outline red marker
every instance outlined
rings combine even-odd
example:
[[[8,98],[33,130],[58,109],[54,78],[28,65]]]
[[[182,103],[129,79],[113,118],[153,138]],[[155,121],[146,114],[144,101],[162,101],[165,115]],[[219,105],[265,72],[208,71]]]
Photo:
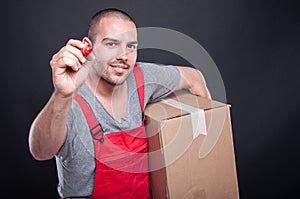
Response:
[[[86,46],[80,49],[83,55],[86,56],[92,52],[92,47],[88,46]]]

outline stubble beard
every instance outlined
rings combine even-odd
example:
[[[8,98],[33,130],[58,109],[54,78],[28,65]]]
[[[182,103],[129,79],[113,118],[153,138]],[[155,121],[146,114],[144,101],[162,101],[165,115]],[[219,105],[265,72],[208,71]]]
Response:
[[[116,80],[115,81],[112,77],[111,79],[111,75],[108,69],[111,66],[107,66],[103,71],[100,71],[96,64],[93,67],[94,70],[97,77],[101,80],[107,83],[112,86],[116,86],[121,85],[126,81],[129,75],[131,70],[129,68],[129,71],[120,78],[119,78]]]
[[[125,82],[127,78],[129,73],[126,74],[121,78],[117,80],[115,80],[111,78],[110,77],[110,73],[106,70],[105,70],[100,77],[100,79],[113,86],[116,86],[121,85]]]

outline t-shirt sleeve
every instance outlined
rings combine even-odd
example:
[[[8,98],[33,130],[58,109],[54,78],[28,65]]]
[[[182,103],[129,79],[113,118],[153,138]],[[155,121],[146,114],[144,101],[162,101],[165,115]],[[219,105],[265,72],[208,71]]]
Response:
[[[173,92],[178,86],[180,81],[180,73],[176,66],[170,65],[165,65],[153,63],[137,62],[139,63],[137,63],[142,70],[144,75],[145,91],[145,98],[149,100],[148,102],[154,102],[159,100],[167,96]]]
[[[72,107],[69,112],[66,127],[67,125],[67,137],[64,144],[62,146],[56,155],[60,160],[71,160],[73,156],[74,151],[73,153],[72,143],[76,136],[76,134],[72,133],[75,131],[75,127],[73,123],[74,119],[74,113]]]

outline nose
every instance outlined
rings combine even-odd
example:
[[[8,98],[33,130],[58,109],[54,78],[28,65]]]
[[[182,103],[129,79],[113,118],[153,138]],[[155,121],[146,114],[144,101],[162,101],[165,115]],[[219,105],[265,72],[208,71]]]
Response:
[[[117,58],[118,60],[122,60],[127,61],[128,57],[128,54],[126,46],[123,46],[121,45],[118,50]]]

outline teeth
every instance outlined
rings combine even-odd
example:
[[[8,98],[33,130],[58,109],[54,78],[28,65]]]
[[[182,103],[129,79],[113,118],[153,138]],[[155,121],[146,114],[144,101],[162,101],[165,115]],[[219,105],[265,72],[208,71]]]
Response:
[[[119,67],[115,67],[115,70],[118,72],[123,72],[124,70],[124,69]]]
[[[117,68],[126,69],[128,67],[121,65],[111,65],[112,67]]]

